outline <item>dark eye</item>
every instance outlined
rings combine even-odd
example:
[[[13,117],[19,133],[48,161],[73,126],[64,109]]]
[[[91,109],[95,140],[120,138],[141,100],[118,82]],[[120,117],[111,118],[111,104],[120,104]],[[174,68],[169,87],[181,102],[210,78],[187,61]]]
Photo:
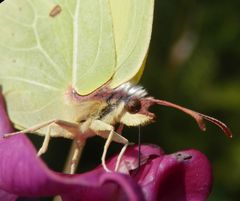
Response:
[[[126,107],[127,111],[130,113],[134,114],[138,112],[139,112],[139,111],[141,108],[141,104],[140,100],[135,98],[136,99],[130,99],[127,104]]]

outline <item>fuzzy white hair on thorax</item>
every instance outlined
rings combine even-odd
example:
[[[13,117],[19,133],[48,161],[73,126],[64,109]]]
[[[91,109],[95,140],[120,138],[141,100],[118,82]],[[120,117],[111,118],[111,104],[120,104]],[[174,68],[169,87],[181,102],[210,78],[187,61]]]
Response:
[[[117,91],[121,91],[132,97],[142,98],[146,96],[147,94],[147,92],[142,86],[134,85],[129,82],[125,83],[124,83],[120,85],[120,86],[115,89]]]

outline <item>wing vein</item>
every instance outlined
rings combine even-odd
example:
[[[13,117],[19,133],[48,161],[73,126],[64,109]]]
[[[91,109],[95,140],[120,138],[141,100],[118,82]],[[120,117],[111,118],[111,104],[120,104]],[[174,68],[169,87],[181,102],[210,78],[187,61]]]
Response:
[[[64,76],[65,77],[63,72],[61,71],[59,67],[55,62],[48,54],[43,47],[38,33],[37,30],[37,20],[39,17],[37,14],[36,10],[33,3],[29,0],[27,0],[27,1],[32,8],[35,14],[35,16],[32,26],[34,35],[37,43],[37,47],[39,50],[43,55],[50,63],[53,67],[58,75],[64,80]]]
[[[10,47],[5,45],[1,43],[0,42],[0,46],[7,49],[14,51],[30,51],[38,49],[37,48],[37,46],[30,47],[26,48],[18,47]]]
[[[59,74],[64,81],[64,75],[62,71],[60,70],[58,66],[55,62],[48,54],[42,46],[41,43],[39,36],[36,30],[36,25],[34,25],[33,30],[34,30],[34,34],[37,42],[37,47],[39,50],[43,55],[50,63],[54,68],[58,74],[58,76]]]
[[[31,114],[35,113],[40,112],[51,105],[52,104],[58,99],[56,98],[50,101],[46,104],[41,107],[34,110],[24,111],[17,110],[15,111],[16,113],[27,114]]]
[[[51,90],[56,91],[60,91],[60,89],[56,88],[56,87],[41,83],[42,82],[39,82],[32,80],[27,79],[13,76],[3,76],[5,77],[0,77],[0,79],[5,79],[14,80],[27,83],[33,85],[37,86]]]
[[[79,18],[80,0],[78,0],[76,1],[76,5],[75,12],[73,18],[73,62],[72,69],[73,67],[72,74],[73,85],[74,87],[77,81],[76,78],[77,73],[77,69],[78,65],[77,66],[78,58],[78,45],[79,33],[79,26],[78,28]]]
[[[19,21],[7,15],[5,15],[5,18],[9,20],[10,21],[14,22],[14,23],[22,26],[31,28],[32,26],[32,24],[27,24]]]

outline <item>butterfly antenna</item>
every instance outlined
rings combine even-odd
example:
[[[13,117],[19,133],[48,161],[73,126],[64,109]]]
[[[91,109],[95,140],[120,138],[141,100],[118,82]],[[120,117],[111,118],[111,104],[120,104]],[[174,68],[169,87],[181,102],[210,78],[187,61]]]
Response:
[[[185,108],[176,104],[163,100],[153,99],[149,100],[154,102],[152,103],[154,103],[165,106],[174,108],[179,110],[193,117],[197,123],[199,127],[202,131],[204,131],[206,130],[206,126],[204,120],[211,122],[216,125],[220,128],[221,128],[223,132],[224,132],[227,137],[232,138],[232,133],[228,127],[222,122],[212,117],[196,112],[187,108]]]

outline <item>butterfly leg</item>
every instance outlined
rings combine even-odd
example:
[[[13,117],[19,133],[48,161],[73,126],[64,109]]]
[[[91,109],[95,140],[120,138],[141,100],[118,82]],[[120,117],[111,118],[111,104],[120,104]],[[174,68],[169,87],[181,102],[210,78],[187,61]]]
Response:
[[[34,126],[27,129],[24,129],[24,130],[11,133],[4,134],[3,137],[6,138],[16,135],[21,134],[34,132],[40,129],[50,125],[51,124],[56,122],[57,121],[59,120],[51,120],[46,122],[45,122]]]
[[[101,159],[103,168],[108,172],[111,172],[111,170],[109,170],[106,164],[106,158],[107,152],[112,140],[114,132],[115,131],[111,130],[109,135],[105,143],[104,148]]]
[[[124,145],[119,154],[117,158],[117,159],[114,171],[117,172],[118,172],[118,171],[120,164],[122,158],[129,144],[130,143],[128,143]]]
[[[79,128],[77,123],[73,123],[62,120],[56,119],[52,120],[50,120],[40,124],[34,126],[29,128],[25,129],[24,130],[11,133],[4,134],[3,137],[6,138],[16,135],[21,134],[28,133],[32,133],[39,130],[39,129],[56,124],[62,128],[67,130],[72,134],[74,134],[70,137],[74,138],[72,137],[79,132],[78,128]],[[67,136],[66,136],[64,137],[71,138]]]
[[[7,138],[15,135],[27,133],[32,133],[40,129],[48,126],[48,130],[45,135],[43,143],[41,147],[38,152],[38,156],[39,156],[45,153],[47,150],[51,136],[51,132],[52,126],[56,125],[55,124],[64,129],[68,130],[70,134],[70,136],[66,136],[64,137],[70,138],[74,138],[79,132],[79,126],[77,123],[73,123],[61,120],[55,119],[56,120],[51,120],[37,125],[27,129],[20,131],[6,134],[2,137]]]
[[[121,158],[125,151],[128,144],[129,144],[128,140],[114,131],[114,127],[99,120],[95,120],[91,123],[90,127],[96,134],[104,138],[107,138],[107,140],[104,146],[104,148],[103,153],[101,158],[102,164],[104,169],[108,172],[110,171],[107,166],[106,163],[106,155],[110,145],[112,141],[113,141],[124,144],[124,146],[121,151],[118,157],[116,165],[119,166],[119,165]],[[115,170],[119,169],[117,168],[119,167],[115,167]]]
[[[37,154],[39,156],[40,156],[45,153],[46,153],[49,143],[50,139],[51,129],[51,124],[48,128],[48,130],[44,138],[43,144],[42,145]]]
[[[113,140],[113,136],[116,135],[118,136],[119,134],[115,132],[112,130],[111,130],[106,142],[105,141],[104,149],[101,160],[102,160],[102,164],[104,168],[107,172],[107,169],[109,172],[109,170],[106,165],[106,156],[108,149],[110,145]],[[115,171],[117,172],[123,155],[124,155],[125,151],[129,144],[128,139],[127,141],[122,148],[119,154],[118,155],[116,163],[114,170]],[[120,136],[122,137],[121,134]]]

